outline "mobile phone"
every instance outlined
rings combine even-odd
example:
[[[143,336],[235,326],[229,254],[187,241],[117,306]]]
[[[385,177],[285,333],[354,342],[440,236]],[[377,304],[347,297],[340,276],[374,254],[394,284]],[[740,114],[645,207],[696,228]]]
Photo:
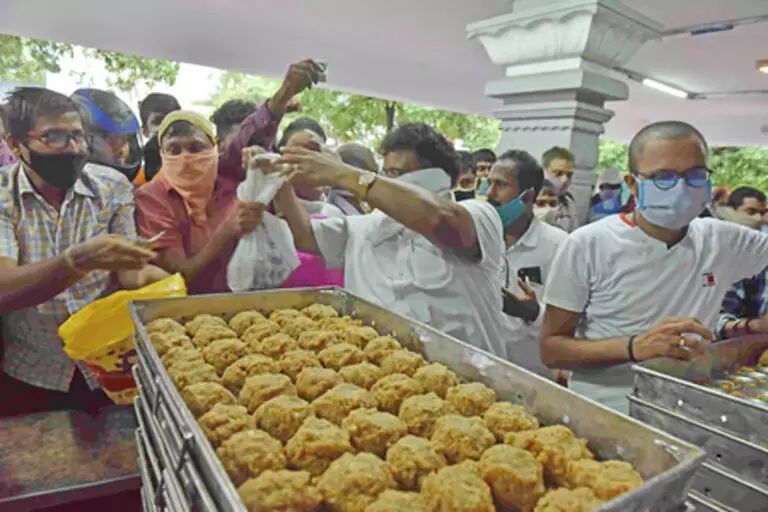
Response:
[[[526,267],[518,270],[518,276],[522,281],[526,281],[526,277],[529,282],[534,283],[541,285],[543,284],[542,280],[541,269],[540,267]]]

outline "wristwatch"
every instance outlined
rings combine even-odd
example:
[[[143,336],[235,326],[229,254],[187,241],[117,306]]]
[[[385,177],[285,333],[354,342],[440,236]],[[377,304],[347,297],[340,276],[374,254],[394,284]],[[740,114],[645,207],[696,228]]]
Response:
[[[359,199],[365,201],[367,198],[370,189],[375,182],[377,178],[377,174],[370,172],[362,172],[358,178],[358,190],[355,191]]]

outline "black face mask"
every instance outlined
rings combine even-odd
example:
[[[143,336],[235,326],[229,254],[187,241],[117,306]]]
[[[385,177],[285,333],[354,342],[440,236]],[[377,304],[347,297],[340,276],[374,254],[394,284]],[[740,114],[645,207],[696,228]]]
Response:
[[[456,201],[460,201],[470,199],[475,199],[475,190],[454,190],[454,196]]]
[[[88,158],[88,153],[67,153],[45,154],[34,151],[27,146],[30,156],[30,162],[23,162],[30,167],[35,173],[47,183],[59,189],[64,190],[70,189],[81,175]]]

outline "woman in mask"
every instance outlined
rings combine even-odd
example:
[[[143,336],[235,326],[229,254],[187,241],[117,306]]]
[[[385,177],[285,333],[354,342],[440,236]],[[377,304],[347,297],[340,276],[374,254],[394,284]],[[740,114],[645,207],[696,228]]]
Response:
[[[320,151],[327,139],[324,131],[317,121],[309,118],[299,118],[289,124],[284,131],[276,149],[281,152],[285,147],[295,148],[299,147],[315,151]],[[346,215],[339,208],[327,202],[323,188],[298,183],[294,185],[294,190],[300,202],[310,216],[321,216],[317,218],[334,217],[342,217]]]
[[[227,292],[227,265],[240,237],[254,230],[262,218],[263,205],[240,201],[225,187],[220,186],[218,175],[218,155],[213,127],[209,121],[199,114],[189,111],[176,111],[165,117],[158,132],[163,171],[156,179],[136,190],[137,225],[140,235],[147,238],[159,236],[155,246],[158,255],[156,264],[170,273],[181,273],[186,281],[190,294]]]
[[[599,176],[595,189],[595,193],[591,199],[590,205],[589,222],[594,222],[607,216],[617,214],[622,212],[622,179],[619,173],[616,169],[606,169]]]
[[[343,286],[343,271],[339,269],[327,269],[321,256],[298,251],[300,265],[288,278],[283,284],[282,288],[290,288],[311,286],[334,285]],[[319,123],[309,118],[299,118],[287,126],[278,144],[278,149],[291,148],[302,148],[320,152],[326,141],[326,135]],[[300,204],[309,215],[311,219],[321,220],[327,218],[344,217],[345,213],[339,208],[327,202],[322,188],[302,183],[294,183],[293,188]]]

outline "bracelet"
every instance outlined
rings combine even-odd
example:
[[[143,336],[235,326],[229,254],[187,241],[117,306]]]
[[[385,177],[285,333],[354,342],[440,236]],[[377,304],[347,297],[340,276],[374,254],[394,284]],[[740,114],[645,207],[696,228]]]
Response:
[[[638,362],[638,361],[635,357],[634,353],[633,348],[634,341],[637,336],[635,335],[631,335],[628,340],[627,347],[629,358],[631,362]]]

